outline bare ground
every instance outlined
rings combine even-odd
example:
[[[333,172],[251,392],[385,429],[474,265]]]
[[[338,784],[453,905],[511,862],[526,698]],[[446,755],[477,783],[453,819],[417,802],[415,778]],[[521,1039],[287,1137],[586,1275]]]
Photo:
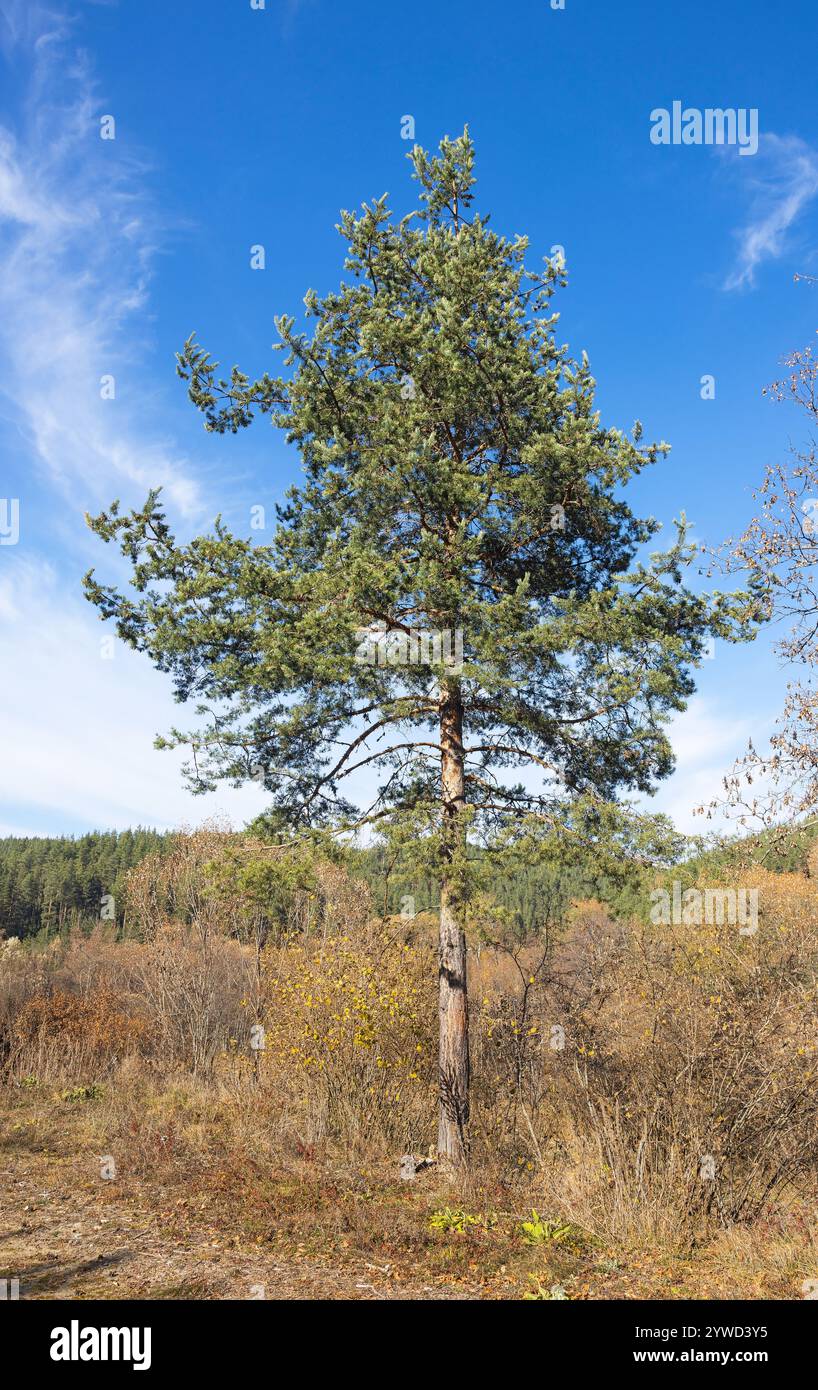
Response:
[[[0,1197],[0,1266],[7,1277],[19,1279],[21,1298],[52,1299],[253,1299],[324,1300],[467,1299],[481,1296],[481,1290],[418,1282],[394,1282],[389,1266],[361,1260],[359,1268],[325,1266],[308,1259],[282,1261],[273,1254],[226,1245],[212,1230],[189,1229],[181,1235],[178,1215],[152,1209],[145,1190],[125,1197],[88,1179],[86,1162],[47,1155],[17,1155]]]
[[[0,1117],[0,1152],[4,1176],[0,1189],[0,1279],[18,1279],[21,1299],[370,1300],[519,1300],[533,1288],[560,1287],[570,1299],[789,1299],[803,1297],[802,1281],[818,1270],[814,1212],[806,1212],[784,1235],[776,1224],[753,1230],[736,1229],[687,1252],[642,1245],[621,1248],[591,1238],[573,1248],[528,1249],[520,1239],[519,1214],[503,1210],[495,1223],[460,1234],[429,1229],[431,1212],[456,1198],[442,1190],[433,1172],[410,1184],[397,1183],[391,1170],[364,1176],[307,1160],[272,1173],[216,1156],[188,1169],[164,1153],[108,1182],[100,1176],[100,1133],[91,1133],[76,1107],[39,1103],[19,1093]],[[496,1193],[475,1194],[471,1210],[488,1210]]]

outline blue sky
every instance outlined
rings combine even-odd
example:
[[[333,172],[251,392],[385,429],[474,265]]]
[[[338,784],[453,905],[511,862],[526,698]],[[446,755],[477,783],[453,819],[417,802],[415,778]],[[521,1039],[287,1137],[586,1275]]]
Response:
[[[208,437],[174,373],[173,353],[193,329],[218,359],[256,374],[275,366],[273,315],[300,311],[306,288],[328,291],[340,278],[343,245],[334,228],[340,210],[387,191],[400,212],[413,198],[401,118],[413,116],[417,141],[429,148],[469,123],[477,148],[478,203],[504,232],[529,234],[532,264],[564,245],[570,285],[559,297],[560,339],[589,352],[605,421],[628,429],[636,417],[673,452],[634,488],[635,505],[666,522],[685,509],[701,541],[713,543],[743,527],[764,468],[805,437],[805,418],[761,396],[785,354],[812,341],[818,292],[792,275],[818,271],[818,145],[815,7],[801,0],[775,10],[761,0],[694,0],[670,6],[618,0],[525,0],[339,4],[326,0],[208,0],[129,0],[108,4],[0,0],[0,497],[20,499],[20,541],[0,546],[0,632],[2,636],[0,833],[77,833],[97,826],[192,823],[218,811],[241,823],[264,804],[256,787],[194,800],[182,789],[175,755],[153,751],[152,738],[175,718],[167,680],[122,646],[103,657],[104,630],[80,594],[80,577],[93,563],[110,576],[115,560],[86,529],[82,517],[119,497],[130,507],[161,482],[174,523],[186,535],[207,526],[217,512],[246,534],[252,505],[271,507],[298,473],[298,458],[264,423],[239,438]],[[786,677],[771,651],[771,633],[746,649],[719,647],[701,670],[697,695],[672,732],[680,766],[652,803],[691,829],[691,807],[709,797],[749,734],[762,745],[781,702]],[[752,157],[727,147],[657,146],[650,141],[650,112],[678,100],[690,107],[757,108],[761,143]],[[250,246],[265,246],[266,269],[250,269]],[[100,377],[115,376],[115,400],[100,400]],[[715,400],[700,399],[702,375],[715,376]],[[115,140],[99,138],[104,115],[115,117]]]

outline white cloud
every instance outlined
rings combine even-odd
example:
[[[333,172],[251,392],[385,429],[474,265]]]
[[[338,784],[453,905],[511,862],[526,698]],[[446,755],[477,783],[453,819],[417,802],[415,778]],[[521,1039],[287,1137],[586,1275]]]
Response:
[[[124,829],[139,824],[168,828],[184,823],[195,824],[215,814],[226,815],[238,827],[262,811],[270,798],[253,785],[194,798],[186,789],[180,775],[182,753],[155,751],[152,739],[180,720],[180,708],[172,699],[167,678],[154,670],[145,659],[117,641],[112,661],[101,658],[101,640],[110,633],[81,599],[65,597],[55,572],[29,563],[14,550],[15,559],[0,579],[0,650],[5,674],[2,689],[2,740],[0,744],[0,783],[5,819],[18,828],[0,833],[21,833],[28,809],[56,835],[78,826]]]
[[[100,118],[112,110],[98,95],[86,61],[72,49],[66,19],[45,7],[10,4],[5,9],[2,48],[28,71],[28,98],[20,104],[20,123],[15,130],[0,126],[0,387],[9,413],[47,477],[68,493],[80,485],[89,506],[105,505],[122,481],[137,484],[142,492],[157,482],[186,517],[200,511],[199,486],[171,445],[139,418],[137,389],[149,279],[158,244],[158,225],[146,188],[147,166],[124,151],[125,141],[100,139]],[[116,399],[100,398],[100,378],[111,374],[116,380]]]
[[[735,161],[742,175],[750,179],[751,205],[748,221],[737,233],[738,251],[736,262],[723,287],[728,290],[753,286],[758,267],[765,261],[779,258],[786,249],[788,232],[804,209],[818,195],[818,154],[797,136],[782,137],[769,132],[762,135],[758,155]]]
[[[699,695],[692,698],[686,710],[675,718],[669,728],[669,736],[676,758],[676,770],[661,786],[656,795],[645,802],[645,809],[668,814],[679,830],[687,834],[703,834],[714,830],[735,832],[736,825],[717,812],[711,820],[694,814],[697,807],[707,805],[723,793],[722,782],[736,758],[742,754],[750,737],[758,738],[764,722],[760,716],[752,719],[738,716],[734,708],[724,708],[721,704]]]
[[[178,775],[182,755],[157,753],[152,739],[179,718],[166,679],[121,644],[113,661],[101,660],[100,641],[106,631],[80,596],[77,574],[53,555],[53,540],[64,531],[63,516],[104,506],[130,483],[141,501],[148,488],[162,483],[170,503],[187,518],[202,516],[198,483],[185,462],[139,409],[151,386],[144,387],[149,283],[157,250],[163,235],[149,195],[147,164],[129,152],[131,141],[101,141],[99,120],[112,109],[98,94],[88,63],[75,46],[76,20],[35,0],[2,0],[0,51],[16,67],[23,91],[13,125],[0,125],[0,413],[14,452],[38,474],[39,488],[26,509],[25,545],[0,549],[0,650],[2,654],[0,791],[4,804],[2,833],[20,833],[26,823],[57,833],[82,825],[123,828],[140,822],[168,827],[222,812],[241,824],[262,809],[265,800],[257,788],[193,799]],[[110,373],[116,380],[116,400],[101,399],[100,378]],[[88,535],[81,526],[67,535],[69,552],[83,547]],[[38,518],[47,560],[36,556],[33,518]]]
[[[194,824],[216,814],[226,816],[239,827],[270,804],[264,792],[250,784],[238,790],[226,786],[206,797],[192,797],[179,774],[183,754],[153,749],[155,735],[187,720],[172,697],[167,676],[155,671],[145,657],[117,642],[113,661],[101,657],[101,641],[112,632],[78,596],[67,595],[55,570],[34,565],[16,548],[0,552],[9,561],[0,575],[0,647],[3,669],[12,673],[0,689],[2,739],[0,757],[0,797],[7,833],[26,834],[26,818],[58,835],[78,826],[123,829],[144,823],[168,829],[183,823]],[[752,736],[759,745],[770,721],[762,716],[740,718],[732,705],[697,695],[670,728],[678,769],[642,807],[649,812],[665,811],[681,831],[692,834],[737,828],[718,816],[710,821],[694,815],[694,809],[720,795],[723,777]],[[358,774],[351,792],[365,805],[374,793],[375,779]],[[532,774],[530,786],[539,788],[540,778]]]
[[[69,16],[35,0],[4,0],[0,13],[0,50],[8,57],[17,55],[22,50],[40,49],[62,41],[70,28]]]

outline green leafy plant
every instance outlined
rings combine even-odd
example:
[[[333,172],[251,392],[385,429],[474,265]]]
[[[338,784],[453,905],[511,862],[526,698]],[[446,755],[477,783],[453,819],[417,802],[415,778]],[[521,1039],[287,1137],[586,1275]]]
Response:
[[[463,1234],[471,1227],[480,1227],[485,1230],[493,1229],[497,1223],[497,1217],[495,1213],[481,1214],[470,1214],[463,1209],[446,1206],[433,1212],[430,1218],[430,1229]]]
[[[548,1242],[570,1242],[575,1243],[576,1229],[569,1223],[552,1222],[542,1219],[536,1210],[532,1208],[531,1219],[521,1224],[521,1232],[526,1245],[539,1245]]]
[[[103,1088],[95,1083],[90,1085],[80,1085],[64,1090],[61,1094],[61,1100],[70,1103],[81,1103],[101,1099],[104,1094]]]

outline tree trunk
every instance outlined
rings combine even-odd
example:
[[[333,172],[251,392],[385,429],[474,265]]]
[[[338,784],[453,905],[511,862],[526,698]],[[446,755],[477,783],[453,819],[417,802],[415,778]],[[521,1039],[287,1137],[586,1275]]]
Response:
[[[465,796],[462,699],[459,682],[449,679],[441,688],[442,804],[442,870],[439,947],[439,1114],[438,1151],[441,1158],[455,1164],[463,1163],[467,1153],[467,1127],[469,1116],[469,1056],[466,940],[462,922],[462,886],[465,827],[463,815]]]

